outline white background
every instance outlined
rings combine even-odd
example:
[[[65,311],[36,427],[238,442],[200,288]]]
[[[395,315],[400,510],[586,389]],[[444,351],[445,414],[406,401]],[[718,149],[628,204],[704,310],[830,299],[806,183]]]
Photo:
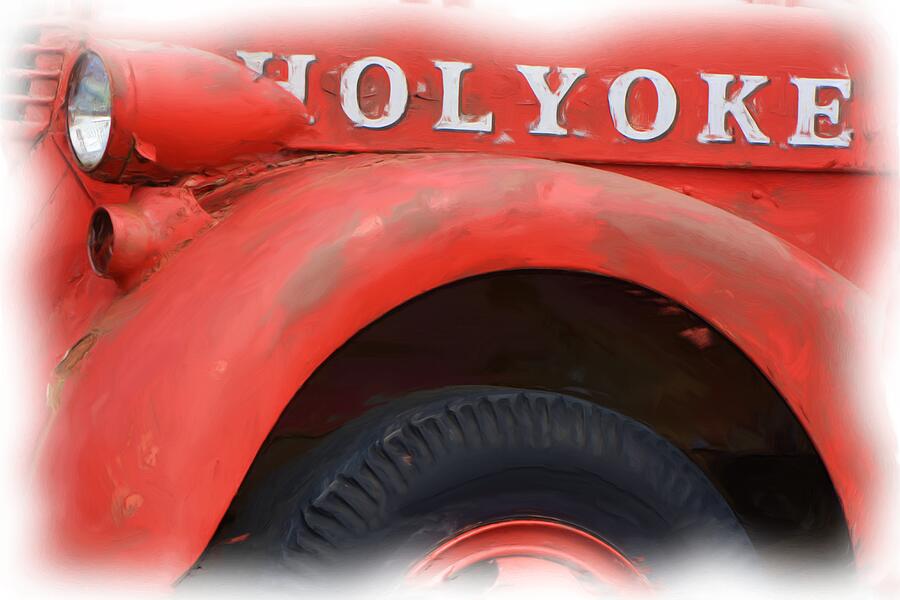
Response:
[[[28,493],[28,467],[32,450],[22,433],[34,427],[33,404],[42,401],[43,393],[29,376],[30,324],[27,304],[17,267],[30,242],[26,190],[28,182],[11,169],[9,157],[0,148],[0,412],[0,563],[1,585],[14,595],[58,597],[80,595],[97,598],[99,591],[120,597],[125,590],[117,586],[128,585],[128,596],[157,594],[149,591],[136,592],[137,582],[93,581],[90,587],[68,583],[58,575],[53,575],[32,560],[34,540],[31,525],[34,501]],[[895,574],[880,582],[857,584],[815,576],[785,588],[785,583],[742,579],[726,574],[705,571],[700,567],[689,575],[685,589],[672,591],[673,597],[782,597],[839,598],[900,597],[900,559],[894,559]],[[142,2],[114,2],[110,0],[94,2],[94,11],[110,17],[156,22],[162,27],[196,16],[247,5],[251,2],[200,0],[146,0]],[[605,5],[622,4],[614,2],[547,0],[470,0],[468,4],[477,7],[488,6],[507,18],[544,19],[565,14],[576,19],[580,12],[603,10]],[[884,383],[889,394],[894,425],[900,422],[900,298],[900,280],[894,272],[893,312],[888,321],[884,359]],[[898,46],[900,6],[892,0],[873,0],[853,3],[874,16],[872,35],[880,36],[893,53],[893,66],[882,74],[884,83],[895,88],[900,78]],[[84,2],[68,0],[46,0],[42,2],[9,2],[0,11],[1,61],[5,65],[8,48],[15,44],[14,33],[19,23],[32,16],[56,12]],[[297,8],[312,4],[320,8],[337,4],[340,0],[297,1]],[[671,0],[665,10],[679,9],[689,2]],[[664,18],[665,13],[647,11],[648,18]],[[899,447],[892,460],[900,458]],[[895,512],[900,520],[900,506]]]

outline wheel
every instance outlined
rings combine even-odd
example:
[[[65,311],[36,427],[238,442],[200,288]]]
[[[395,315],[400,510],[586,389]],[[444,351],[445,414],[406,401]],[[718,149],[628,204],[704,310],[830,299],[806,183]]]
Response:
[[[194,573],[264,573],[268,583],[314,585],[332,589],[352,583],[378,581],[380,586],[498,586],[543,577],[590,591],[644,585],[664,572],[667,558],[704,549],[751,551],[750,542],[729,506],[701,471],[682,453],[650,429],[628,417],[580,399],[556,393],[484,387],[446,389],[417,393],[374,411],[337,431],[304,459],[276,473],[255,499],[255,508],[236,522],[227,539],[211,546]]]

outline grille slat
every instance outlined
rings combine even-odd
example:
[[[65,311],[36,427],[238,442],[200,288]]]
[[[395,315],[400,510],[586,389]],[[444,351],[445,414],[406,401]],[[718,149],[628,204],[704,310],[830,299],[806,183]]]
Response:
[[[56,46],[28,43],[20,46],[18,51],[22,54],[27,54],[31,55],[36,54],[65,54],[65,48],[60,46]]]
[[[60,71],[57,69],[40,69],[18,68],[11,68],[6,70],[5,75],[10,78],[19,79],[28,79],[32,80],[39,79],[58,79],[60,75]]]
[[[0,96],[0,102],[12,104],[27,105],[37,105],[48,106],[52,104],[55,98],[51,96],[34,96],[26,94],[4,94]]]
[[[7,139],[23,142],[34,141],[49,126],[52,108],[58,94],[62,63],[66,49],[59,41],[66,28],[43,25],[23,29],[24,41],[12,52],[13,64],[3,69],[0,78],[3,88],[0,92],[0,107],[2,111],[0,118],[0,134]]]

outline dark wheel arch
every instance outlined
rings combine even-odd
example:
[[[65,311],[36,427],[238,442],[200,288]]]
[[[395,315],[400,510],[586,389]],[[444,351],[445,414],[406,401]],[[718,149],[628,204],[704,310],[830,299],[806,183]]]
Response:
[[[567,393],[612,409],[646,424],[688,455],[726,497],[762,555],[778,559],[784,552],[845,565],[852,563],[852,551],[843,512],[828,473],[807,434],[782,397],[744,353],[706,322],[673,301],[633,284],[585,273],[544,270],[493,273],[456,282],[415,298],[361,331],[323,363],[293,398],[263,446],[220,527],[217,540],[231,532],[229,525],[243,511],[252,510],[254,490],[273,468],[300,457],[349,420],[412,391],[458,385],[485,385],[538,389]]]

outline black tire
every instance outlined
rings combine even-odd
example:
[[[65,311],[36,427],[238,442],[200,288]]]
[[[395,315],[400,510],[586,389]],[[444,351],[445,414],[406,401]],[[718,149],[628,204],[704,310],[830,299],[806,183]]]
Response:
[[[255,499],[255,509],[242,516],[224,537],[241,534],[241,543],[213,544],[198,564],[199,571],[234,574],[250,567],[252,572],[287,576],[287,580],[335,588],[335,582],[379,577],[400,578],[413,563],[447,538],[477,524],[519,517],[540,517],[565,522],[599,536],[651,575],[661,573],[668,557],[704,549],[750,551],[750,542],[730,507],[706,477],[685,455],[646,426],[615,412],[580,399],[556,393],[483,387],[453,388],[414,394],[373,412],[338,430],[304,459],[277,473]]]

